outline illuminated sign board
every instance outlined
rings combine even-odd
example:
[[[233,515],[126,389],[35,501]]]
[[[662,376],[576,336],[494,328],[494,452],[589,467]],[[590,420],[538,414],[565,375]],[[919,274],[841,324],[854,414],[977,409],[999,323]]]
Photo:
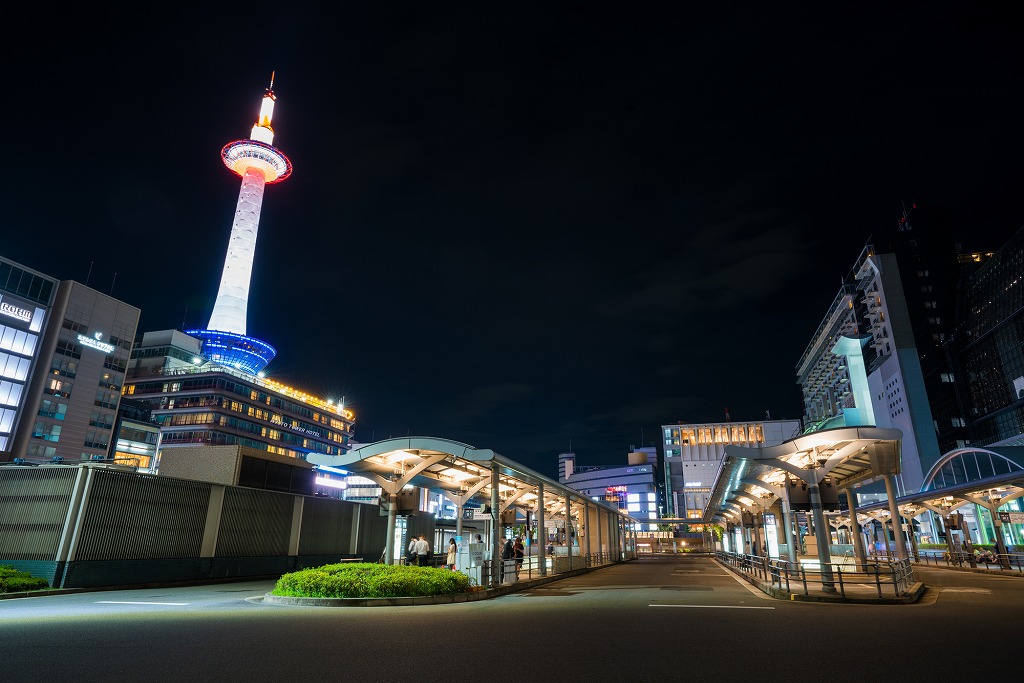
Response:
[[[327,487],[341,489],[346,489],[347,487],[346,482],[331,479],[324,477],[316,477],[315,482],[317,485]]]
[[[700,487],[702,486],[702,482],[685,482],[684,485],[686,487]]]
[[[102,338],[102,333],[98,332],[91,338],[81,334],[77,335],[77,341],[84,346],[102,351],[108,354],[113,352],[116,348],[114,345],[100,341]]]
[[[27,309],[22,308],[6,302],[0,302],[0,313],[7,316],[27,322],[31,322],[33,312]]]

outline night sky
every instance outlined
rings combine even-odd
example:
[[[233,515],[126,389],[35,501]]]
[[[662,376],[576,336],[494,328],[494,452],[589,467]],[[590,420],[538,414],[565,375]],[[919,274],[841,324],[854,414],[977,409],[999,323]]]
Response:
[[[139,331],[206,326],[216,292],[240,183],[218,158],[223,144],[249,135],[271,72],[276,70],[275,144],[294,162],[293,177],[265,192],[247,330],[279,349],[268,373],[279,380],[346,402],[355,411],[358,442],[408,435],[440,436],[488,448],[554,477],[559,453],[573,447],[580,464],[623,464],[630,446],[659,445],[660,424],[706,421],[801,417],[795,365],[871,234],[894,227],[906,204],[942,212],[963,234],[965,248],[996,249],[1020,227],[1021,92],[1019,23],[964,3],[896,8],[886,5],[785,11],[738,5],[712,10],[620,3],[370,3],[373,9],[336,5],[326,13],[301,10],[302,2],[188,11],[172,4],[134,15],[106,10],[13,15],[6,20],[3,124],[6,169],[0,225],[2,255],[56,277],[81,281],[143,309]]]

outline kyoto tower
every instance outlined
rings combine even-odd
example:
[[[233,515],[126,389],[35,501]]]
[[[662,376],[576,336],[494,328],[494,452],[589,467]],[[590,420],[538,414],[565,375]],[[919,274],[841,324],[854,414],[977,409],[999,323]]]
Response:
[[[282,181],[291,175],[292,167],[288,158],[272,145],[274,136],[271,122],[276,99],[273,90],[274,74],[263,98],[258,119],[252,128],[250,138],[229,143],[222,148],[221,154],[224,164],[242,179],[219,289],[207,330],[190,330],[185,333],[202,340],[204,353],[211,361],[253,374],[259,374],[276,355],[276,350],[266,342],[246,336],[246,313],[263,193],[266,185]]]

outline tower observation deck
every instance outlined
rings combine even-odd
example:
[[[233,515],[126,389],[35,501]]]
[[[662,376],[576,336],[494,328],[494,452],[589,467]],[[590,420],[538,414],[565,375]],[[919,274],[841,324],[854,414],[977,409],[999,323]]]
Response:
[[[262,101],[259,116],[248,139],[234,141],[222,147],[221,154],[224,164],[242,179],[219,288],[207,330],[190,330],[185,333],[203,340],[203,353],[211,360],[253,374],[259,374],[276,355],[276,350],[266,342],[246,336],[247,305],[263,196],[266,185],[283,181],[291,174],[292,166],[288,158],[273,146],[274,133],[271,124],[275,102],[273,75]]]

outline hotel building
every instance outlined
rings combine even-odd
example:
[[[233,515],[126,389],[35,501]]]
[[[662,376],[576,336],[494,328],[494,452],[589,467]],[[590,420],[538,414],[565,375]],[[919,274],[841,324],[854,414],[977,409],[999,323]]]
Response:
[[[664,442],[664,485],[668,505],[665,517],[697,519],[702,517],[725,454],[725,446],[730,444],[748,447],[777,445],[800,434],[801,428],[800,420],[766,420],[751,422],[695,423],[680,423],[662,426]]]
[[[904,219],[895,233],[881,236],[864,248],[796,366],[797,381],[803,391],[805,431],[860,425],[899,428],[902,432],[902,471],[896,482],[899,495],[919,490],[929,469],[944,452],[968,444],[965,415],[957,399],[957,386],[944,345],[952,336],[957,298],[956,284],[961,274],[983,262],[986,254],[957,254],[958,248],[937,226],[924,220],[916,221],[917,231]],[[921,223],[935,230],[921,230]]]
[[[160,430],[160,450],[185,446],[208,445],[237,445],[304,460],[309,452],[337,455],[348,451],[355,415],[340,403],[319,398],[268,378],[252,374],[211,361],[202,353],[202,341],[176,330],[145,333],[133,351],[125,395],[147,406]]]

